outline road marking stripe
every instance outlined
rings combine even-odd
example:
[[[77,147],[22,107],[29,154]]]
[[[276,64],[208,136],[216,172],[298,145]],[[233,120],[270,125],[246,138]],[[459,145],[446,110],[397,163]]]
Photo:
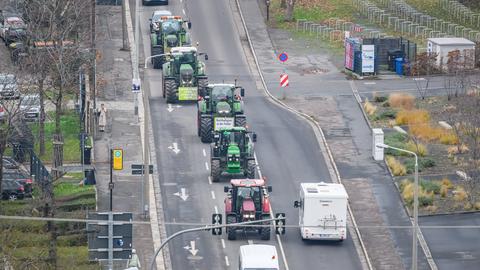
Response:
[[[225,255],[225,260],[226,266],[230,266],[229,260],[227,255],[226,257]]]
[[[226,248],[225,241],[223,238],[221,240],[222,248],[225,249]]]
[[[248,240],[248,244],[251,245],[253,245],[253,240]]]
[[[215,213],[218,214],[219,214],[218,207],[216,206],[214,206]]]
[[[205,166],[207,171],[209,170],[209,167],[208,162],[205,162]]]
[[[215,194],[215,193],[212,189],[211,193],[212,199],[215,200],[216,199]]]
[[[208,181],[211,186],[212,184],[211,176],[208,176]]]
[[[204,149],[202,149],[203,153],[203,156],[206,157],[206,150]]]
[[[377,83],[375,82],[364,82],[365,85],[374,85]]]
[[[183,14],[186,15],[185,9],[182,9]]]

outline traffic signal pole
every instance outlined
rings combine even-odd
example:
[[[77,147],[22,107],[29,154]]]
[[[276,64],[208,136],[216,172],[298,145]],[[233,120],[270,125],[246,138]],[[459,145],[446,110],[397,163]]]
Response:
[[[110,198],[110,211],[113,211],[113,149],[110,149],[110,180],[109,184]]]

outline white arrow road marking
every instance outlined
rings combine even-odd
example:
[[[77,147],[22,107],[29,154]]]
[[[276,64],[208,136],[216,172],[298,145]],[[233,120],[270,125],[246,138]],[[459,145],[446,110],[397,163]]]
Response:
[[[172,142],[172,145],[168,147],[168,148],[174,152],[176,154],[177,154],[182,151],[178,149],[178,144],[174,142],[173,144]]]
[[[195,248],[195,241],[190,241],[190,246],[186,246],[183,248],[187,250],[193,255],[191,256],[196,256],[196,254],[197,254],[199,250]]]
[[[181,105],[177,105],[173,106],[172,104],[168,104],[167,111],[171,113],[173,110],[174,112],[174,106],[175,108],[179,108],[183,107]]]
[[[190,195],[186,194],[186,188],[181,188],[180,192],[177,192],[172,195],[174,195],[179,197],[184,201],[186,201],[189,196]]]

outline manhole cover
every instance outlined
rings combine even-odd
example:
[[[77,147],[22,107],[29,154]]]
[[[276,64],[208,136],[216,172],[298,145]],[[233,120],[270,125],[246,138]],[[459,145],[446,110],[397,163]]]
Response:
[[[331,128],[326,131],[326,135],[329,137],[351,137],[351,133],[349,128]]]

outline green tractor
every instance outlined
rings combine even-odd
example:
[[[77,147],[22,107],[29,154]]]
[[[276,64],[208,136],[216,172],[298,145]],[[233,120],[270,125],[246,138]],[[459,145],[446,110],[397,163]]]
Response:
[[[170,53],[172,47],[176,47],[187,46],[191,44],[190,34],[186,30],[184,26],[185,22],[189,30],[191,27],[191,22],[185,21],[179,16],[162,16],[159,22],[157,22],[158,27],[155,30],[151,35],[151,56]],[[163,63],[167,62],[167,54],[162,56],[158,56],[151,59],[153,67],[156,69],[162,68]]]
[[[231,84],[209,84],[202,96],[201,94],[197,106],[198,104],[197,120],[197,132],[200,137],[202,142],[207,143],[212,142],[213,132],[225,128],[230,128],[235,126],[246,127],[246,118],[244,114],[244,107],[242,98],[245,94],[244,88]],[[237,92],[239,88],[240,93]]]
[[[162,80],[163,88],[163,97],[166,98],[167,103],[175,103],[179,101],[194,101],[198,100],[198,95],[204,92],[208,84],[208,78],[205,73],[205,63],[198,60],[198,56],[203,55],[205,56],[205,60],[208,60],[208,55],[204,53],[197,53],[197,47],[176,47],[171,50],[169,59],[163,66],[163,76]]]
[[[256,165],[254,155],[254,144],[251,142],[256,142],[257,137],[255,133],[247,131],[245,127],[234,127],[230,128],[223,128],[215,132],[214,137],[214,143],[211,144],[211,159],[210,163],[211,167],[211,180],[214,182],[218,182],[222,176],[230,179],[235,178],[247,178],[251,179],[255,178],[255,171]],[[252,138],[250,138],[250,134],[252,134]]]

